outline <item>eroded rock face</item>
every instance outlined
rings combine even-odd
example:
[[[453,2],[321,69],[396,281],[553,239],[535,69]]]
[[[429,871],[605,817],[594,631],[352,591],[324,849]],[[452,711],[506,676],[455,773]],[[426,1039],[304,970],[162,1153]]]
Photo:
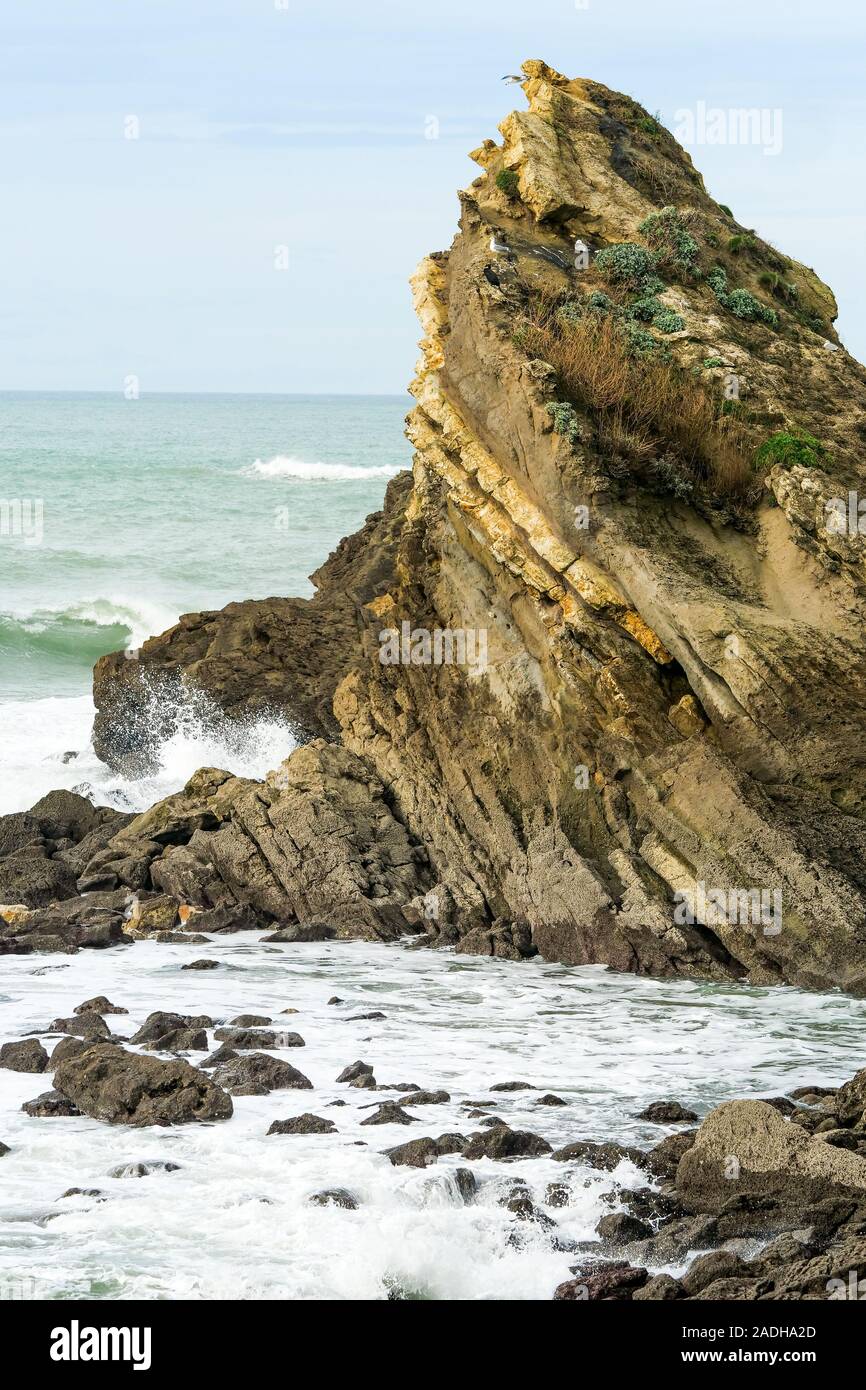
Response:
[[[411,486],[393,484],[385,510],[330,559],[311,605],[284,599],[190,618],[144,647],[140,663],[105,657],[96,674],[99,746],[121,763],[142,747],[118,732],[117,713],[150,671],[197,684],[231,713],[276,702],[308,731],[340,742],[298,750],[264,787],[232,780],[123,831],[90,869],[127,883],[144,867],[151,887],[210,909],[238,900],[273,918],[333,922],[341,935],[384,935],[416,925],[428,939],[510,959],[538,953],[571,964],[603,962],[625,971],[866,991],[866,709],[864,539],[828,527],[827,503],[863,486],[864,371],[837,342],[834,297],[809,268],[783,259],[710,198],[689,157],[664,130],[649,138],[636,103],[592,81],[567,79],[535,59],[523,66],[529,110],[513,113],[474,155],[484,172],[462,196],[461,226],[450,251],[426,257],[412,283],[424,335],[408,431],[417,451]],[[660,257],[650,324],[636,348],[701,383],[721,410],[727,376],[735,374],[740,403],[729,411],[751,446],[793,430],[820,436],[820,467],[774,458],[739,495],[712,491],[667,439],[615,435],[559,378],[525,330],[543,303],[585,317],[590,286],[627,318],[635,304],[601,272],[598,252],[626,242],[650,252],[645,220],[671,206],[695,249],[685,270]],[[761,921],[748,895],[757,893],[774,909]],[[589,270],[575,264],[576,240],[591,250]],[[351,621],[337,590],[350,588]]]
[[[828,1196],[849,1196],[866,1202],[866,1158],[854,1151],[828,1142],[823,1134],[810,1135],[801,1126],[783,1117],[775,1108],[761,1101],[732,1101],[715,1109],[700,1126],[689,1149],[681,1157],[676,1172],[677,1190],[690,1208],[699,1211],[719,1211],[734,1199],[773,1198],[789,1207],[806,1208]]]
[[[229,1119],[233,1110],[231,1098],[208,1076],[182,1060],[162,1061],[154,1057],[135,1055],[113,1045],[97,1044],[61,1062],[55,1073],[55,1089],[83,1114],[110,1124],[124,1124],[137,1127]]]

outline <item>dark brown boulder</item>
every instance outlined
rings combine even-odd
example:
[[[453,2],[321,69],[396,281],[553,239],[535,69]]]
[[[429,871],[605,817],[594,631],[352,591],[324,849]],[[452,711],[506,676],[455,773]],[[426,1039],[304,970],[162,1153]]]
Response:
[[[33,1117],[44,1118],[55,1118],[74,1117],[81,1113],[77,1107],[70,1098],[55,1089],[42,1093],[32,1101],[26,1102],[21,1107],[24,1112]]]
[[[6,1043],[0,1047],[0,1067],[17,1072],[26,1073],[42,1073],[48,1068],[48,1054],[40,1042],[35,1038],[28,1038],[21,1041]]]
[[[678,1101],[657,1101],[647,1106],[636,1118],[654,1123],[664,1124],[673,1123],[693,1122],[699,1120],[697,1113],[682,1106]]]
[[[134,1054],[116,1046],[98,1044],[61,1063],[55,1074],[55,1087],[86,1115],[110,1124],[125,1124],[134,1126],[165,1125],[227,1119],[232,1115],[232,1100],[210,1077],[180,1059],[166,1061]]]
[[[199,1030],[213,1027],[213,1021],[208,1015],[189,1016],[171,1012],[157,1011],[149,1014],[144,1023],[132,1036],[129,1040],[132,1044],[139,1045],[157,1042],[161,1038],[177,1030]]]
[[[471,1160],[484,1158],[501,1159],[521,1157],[538,1157],[551,1154],[552,1146],[542,1137],[526,1131],[515,1131],[503,1125],[499,1125],[482,1134],[472,1136],[468,1145],[463,1152],[466,1159]]]
[[[267,1131],[267,1135],[278,1134],[302,1135],[336,1133],[338,1128],[329,1120],[310,1113],[306,1113],[284,1120],[274,1120]]]
[[[252,1094],[262,1095],[274,1090],[293,1089],[313,1089],[312,1084],[301,1072],[286,1062],[263,1053],[244,1053],[221,1063],[214,1072],[214,1080],[233,1095]]]
[[[623,1159],[630,1161],[641,1167],[646,1159],[642,1150],[612,1142],[606,1143],[598,1143],[591,1141],[577,1141],[561,1147],[551,1155],[557,1161],[579,1161],[591,1167],[605,1171],[613,1171]]]
[[[588,1301],[629,1300],[635,1291],[646,1284],[649,1275],[645,1268],[634,1268],[624,1261],[605,1265],[596,1264],[576,1271],[577,1276],[557,1286],[553,1296],[556,1301]]]

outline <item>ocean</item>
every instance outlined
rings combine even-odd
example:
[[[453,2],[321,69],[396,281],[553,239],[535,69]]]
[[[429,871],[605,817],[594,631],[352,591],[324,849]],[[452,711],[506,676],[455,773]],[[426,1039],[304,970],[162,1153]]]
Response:
[[[293,747],[285,725],[266,719],[246,729],[205,730],[192,715],[161,753],[158,771],[144,782],[126,783],[97,761],[90,746],[92,668],[99,655],[139,643],[171,626],[182,613],[220,607],[236,599],[313,593],[308,577],[338,542],[380,506],[388,479],[412,461],[402,428],[409,397],[161,395],[1,393],[0,409],[0,814],[25,809],[52,787],[88,787],[99,802],[137,810],[178,788],[202,764],[260,777]]]

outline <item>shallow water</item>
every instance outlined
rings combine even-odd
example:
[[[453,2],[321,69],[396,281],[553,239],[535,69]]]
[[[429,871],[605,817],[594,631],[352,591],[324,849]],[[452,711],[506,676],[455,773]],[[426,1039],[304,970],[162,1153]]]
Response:
[[[450,1176],[464,1161],[453,1155],[424,1170],[392,1166],[382,1150],[417,1136],[474,1129],[460,1102],[495,1099],[500,1116],[559,1145],[577,1139],[613,1139],[649,1147],[671,1130],[633,1118],[651,1100],[674,1097],[702,1114],[726,1098],[776,1094],[811,1081],[839,1083],[864,1064],[866,1003],[839,995],[639,979],[593,967],[501,962],[366,943],[262,945],[259,932],[212,939],[206,946],[149,943],[74,956],[3,957],[0,979],[0,1038],[5,1041],[43,1027],[88,997],[104,993],[131,1013],[107,1019],[117,1033],[129,1036],[155,1008],[208,1013],[219,1023],[241,1012],[263,1013],[305,1037],[306,1047],[279,1052],[313,1081],[315,1089],[236,1098],[234,1118],[220,1125],[144,1130],[109,1127],[87,1119],[31,1119],[19,1106],[50,1086],[50,1077],[0,1071],[0,1139],[13,1150],[0,1161],[0,1287],[38,1297],[85,1298],[547,1299],[578,1257],[554,1250],[548,1236],[519,1222],[497,1203],[512,1180],[525,1177],[542,1207],[548,1182],[568,1178],[572,1204],[548,1211],[566,1239],[589,1240],[615,1179],[636,1187],[646,1179],[627,1162],[613,1176],[546,1159],[471,1164],[480,1184],[476,1202],[464,1206]],[[339,1070],[358,1058],[373,1064],[379,1084],[409,1082],[450,1092],[451,1104],[417,1107],[393,1092],[372,1093],[334,1084]],[[270,1121],[309,1111],[335,1121],[338,1135],[265,1136]],[[420,1119],[411,1126],[361,1127],[370,1102],[395,1098]],[[172,1160],[180,1170],[137,1178],[108,1178],[110,1168],[143,1159]],[[347,1187],[361,1202],[357,1211],[311,1206],[308,1197],[324,1187]],[[491,1083],[529,1081],[538,1091],[488,1095]],[[221,962],[218,970],[184,973],[181,964],[204,955]],[[99,1188],[108,1200],[60,1197],[69,1186]],[[536,1095],[551,1090],[569,1103],[559,1110],[536,1105]],[[375,1008],[385,1020],[348,1022],[350,1015]]]

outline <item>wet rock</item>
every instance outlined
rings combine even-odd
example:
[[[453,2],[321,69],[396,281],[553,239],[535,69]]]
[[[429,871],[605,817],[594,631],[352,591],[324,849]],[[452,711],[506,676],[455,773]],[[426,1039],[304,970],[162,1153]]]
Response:
[[[284,1060],[274,1058],[264,1053],[245,1053],[221,1064],[214,1072],[214,1081],[234,1095],[245,1094],[266,1094],[274,1090],[295,1089],[313,1089],[312,1084],[307,1077]]]
[[[551,1183],[547,1185],[545,1196],[545,1201],[547,1205],[556,1208],[562,1208],[566,1207],[570,1204],[572,1196],[571,1189],[565,1183]]]
[[[261,924],[259,917],[253,909],[245,904],[235,904],[201,910],[188,919],[190,929],[199,933],[214,934],[227,934],[259,928]]]
[[[684,1297],[682,1286],[678,1280],[667,1274],[660,1274],[650,1279],[641,1287],[634,1290],[631,1297],[635,1301],[671,1301]]]
[[[494,923],[493,925],[474,928],[458,939],[454,950],[459,954],[486,956],[515,961],[526,959],[538,954],[533,942],[530,928],[524,924],[508,923]]]
[[[241,1014],[230,1020],[231,1026],[245,1029],[248,1028],[265,1027],[271,1023],[272,1019],[268,1016],[252,1014]]]
[[[477,1181],[474,1174],[470,1169],[461,1167],[454,1170],[452,1176],[457,1190],[465,1205],[473,1202],[477,1193]]]
[[[440,1104],[450,1102],[451,1096],[445,1090],[431,1091],[426,1091],[410,1087],[406,1089],[410,1104],[414,1106],[419,1105]],[[385,1089],[405,1089],[401,1088],[382,1088]]]
[[[131,1053],[116,1046],[97,1044],[78,1055],[62,1062],[55,1073],[55,1087],[85,1114],[106,1123],[137,1126],[174,1124],[229,1119],[233,1109],[230,1097],[207,1075],[180,1059],[164,1061]]]
[[[372,1076],[374,1067],[362,1061],[357,1061],[343,1069],[336,1079],[337,1083],[341,1083],[350,1082],[365,1074]]]
[[[859,1125],[861,1129],[864,1128],[864,1114],[866,1114],[866,1070],[861,1070],[835,1093],[833,1110],[838,1123],[843,1126]],[[833,1095],[833,1092],[825,1089],[812,1088],[812,1092],[819,1098]]]
[[[82,1197],[93,1198],[99,1201],[103,1201],[107,1200],[103,1192],[99,1189],[75,1187],[71,1187],[64,1192],[58,1200],[61,1200],[74,1197]]]
[[[788,1092],[792,1099],[801,1101],[805,1103],[815,1103],[821,1099],[836,1096],[840,1088],[828,1087],[817,1085],[806,1085]],[[858,1076],[863,1074],[858,1072]]]
[[[54,1089],[41,1094],[33,1100],[25,1103],[21,1107],[24,1112],[33,1117],[48,1118],[57,1118],[77,1116],[81,1113],[75,1104],[66,1096]]]
[[[27,1038],[21,1041],[10,1042],[0,1046],[0,1067],[17,1072],[28,1073],[42,1073],[48,1068],[48,1054],[36,1038]]]
[[[199,1062],[199,1066],[205,1069],[211,1069],[231,1060],[238,1058],[240,1055],[236,1050],[225,1044],[223,1044],[210,1053],[207,1058]]]
[[[397,1102],[382,1102],[372,1115],[361,1121],[361,1125],[407,1124],[418,1122],[418,1118],[409,1114]]]
[[[339,996],[333,996],[327,1000],[327,1005],[338,1005],[344,1002]]]
[[[521,1157],[538,1157],[552,1153],[552,1146],[542,1137],[526,1131],[516,1131],[504,1126],[498,1126],[484,1133],[472,1136],[468,1145],[464,1151],[464,1157],[468,1160],[487,1158],[498,1160]]]
[[[786,1232],[761,1250],[759,1254],[751,1261],[747,1267],[750,1274],[769,1274],[774,1272],[774,1267],[780,1265],[802,1264],[818,1253],[816,1247],[809,1241],[796,1236],[790,1232]]]
[[[606,1215],[601,1218],[594,1229],[602,1240],[614,1246],[623,1246],[652,1235],[652,1227],[647,1223],[627,1214],[619,1212]]]
[[[556,1301],[588,1301],[629,1300],[636,1290],[642,1288],[648,1280],[648,1271],[644,1268],[635,1268],[624,1261],[607,1264],[595,1264],[576,1269],[576,1277],[560,1284],[556,1289],[553,1296]]]
[[[719,1228],[715,1217],[700,1215],[675,1220],[665,1225],[655,1234],[629,1244],[628,1253],[631,1260],[657,1267],[681,1262],[692,1251],[705,1249],[718,1243],[720,1236]]]
[[[693,1122],[699,1119],[697,1113],[686,1108],[676,1101],[660,1101],[652,1103],[635,1117],[639,1119],[659,1124]]]
[[[535,1099],[535,1104],[551,1107],[561,1107],[567,1105],[567,1101],[554,1094],[548,1093]]]
[[[669,1135],[647,1153],[643,1162],[648,1171],[656,1177],[669,1180],[674,1178],[681,1158],[692,1146],[697,1130],[692,1130]]]
[[[220,962],[207,958],[202,958],[185,964],[180,968],[183,970],[210,970],[219,968]]]
[[[779,1097],[765,1098],[765,1102],[779,1111],[782,1115],[789,1116],[796,1113],[798,1107],[790,1100],[786,1097],[783,1096]]]
[[[346,1022],[361,1021],[383,1020],[387,1017],[382,1011],[373,1011],[365,1013],[357,1014],[341,1020]]]
[[[531,1196],[529,1188],[525,1182],[520,1181],[513,1184],[507,1192],[499,1199],[499,1203],[520,1221],[532,1223],[547,1230],[556,1229],[556,1223],[536,1206]]]
[[[446,1133],[437,1137],[435,1141],[438,1154],[445,1155],[459,1153],[465,1153],[469,1143],[467,1137],[458,1133]]]
[[[67,865],[60,861],[49,858],[42,850],[30,851],[24,849],[0,858],[0,900],[13,903],[20,903],[33,908],[46,907],[56,900],[72,897],[77,891],[75,874]]]
[[[681,1279],[682,1286],[688,1296],[694,1296],[710,1285],[722,1279],[748,1277],[748,1267],[743,1259],[734,1252],[726,1250],[715,1250],[696,1258]]]
[[[308,1200],[312,1204],[325,1207],[334,1206],[349,1210],[356,1210],[359,1205],[357,1198],[351,1193],[345,1189],[327,1189],[311,1195]]]
[[[591,1141],[577,1141],[566,1145],[552,1153],[552,1157],[557,1161],[579,1161],[592,1168],[608,1171],[615,1169],[622,1161],[627,1160],[641,1167],[646,1157],[642,1150],[612,1142],[598,1143]]]
[[[365,1073],[356,1077],[347,1083],[352,1087],[358,1089],[379,1090],[375,1077],[370,1074]]]
[[[136,896],[133,902],[132,911],[127,924],[127,932],[135,938],[144,937],[173,929],[178,919],[178,904],[174,898],[166,894]]]
[[[297,1134],[302,1135],[336,1133],[338,1128],[329,1120],[310,1113],[306,1113],[283,1120],[274,1120],[267,1131],[267,1135],[278,1134]]]
[[[189,1051],[207,1051],[208,1045],[206,1032],[202,1030],[179,1028],[170,1031],[154,1041],[144,1045],[147,1051],[177,1053]]]
[[[605,1199],[615,1205],[620,1204],[633,1216],[644,1222],[666,1222],[676,1217],[682,1217],[684,1213],[681,1202],[669,1193],[656,1191],[648,1187],[631,1190],[617,1189],[610,1193],[604,1194]]]
[[[66,1057],[71,1057],[84,1050],[91,1044],[86,1040],[69,1036],[61,1039],[54,1048],[50,1056],[49,1069],[54,1070]]]
[[[129,1010],[121,1006],[114,1005],[106,996],[100,995],[85,1001],[72,1010],[75,1015],[95,1013],[99,1015],[127,1015]]]
[[[173,931],[157,931],[150,939],[160,944],[168,944],[188,946],[208,944],[208,937],[197,933]]]
[[[172,1172],[181,1170],[181,1165],[171,1161],[153,1160],[147,1160],[118,1165],[109,1171],[107,1176],[117,1179],[136,1178],[144,1177],[156,1172]]]
[[[409,1166],[423,1168],[436,1161],[439,1156],[439,1151],[433,1138],[427,1136],[412,1140],[384,1151],[394,1166]]]
[[[314,921],[303,924],[298,922],[282,924],[270,934],[261,939],[266,942],[289,943],[312,943],[330,940],[336,938],[337,932],[333,927],[326,923],[318,921]]]
[[[111,1030],[99,1014],[87,1011],[69,1018],[59,1018],[54,1020],[47,1031],[63,1033],[84,1038],[107,1038]]]
[[[281,1015],[297,1015],[299,1012],[298,1008],[288,1007],[280,1011]]]
[[[207,1015],[190,1016],[171,1012],[157,1011],[148,1015],[144,1023],[129,1040],[132,1044],[139,1045],[157,1042],[161,1038],[178,1030],[189,1030],[196,1031],[213,1027],[213,1020]]]
[[[4,1157],[11,1151],[9,1146],[1,1142],[0,1143],[0,1157]]]
[[[506,1082],[497,1083],[489,1087],[491,1092],[516,1092],[536,1089],[528,1083],[517,1081],[508,1081]]]
[[[271,1049],[278,1048],[292,1048],[305,1046],[304,1040],[298,1033],[257,1029],[226,1027],[217,1028],[214,1033],[215,1039],[228,1044],[237,1050],[251,1050],[259,1048]]]

